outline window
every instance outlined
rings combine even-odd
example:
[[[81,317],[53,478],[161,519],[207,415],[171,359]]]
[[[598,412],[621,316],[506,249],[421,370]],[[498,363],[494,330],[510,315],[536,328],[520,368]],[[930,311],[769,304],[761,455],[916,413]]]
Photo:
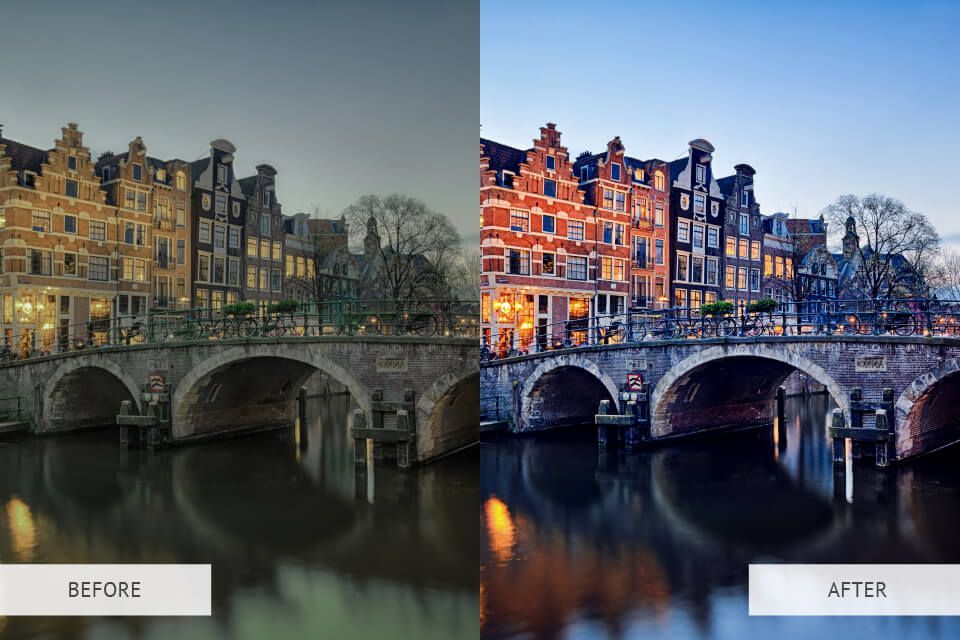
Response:
[[[106,224],[102,221],[89,221],[89,236],[91,240],[102,241],[106,240]]]
[[[222,164],[217,164],[217,178],[218,182],[222,183],[226,183],[228,178],[228,174],[226,166]]]
[[[279,262],[282,260],[282,244],[278,241],[274,241],[272,244],[272,260]]]
[[[633,240],[633,257],[634,265],[640,268],[646,268],[647,266],[649,251],[649,238],[639,236],[635,236]]]
[[[109,281],[109,260],[107,257],[93,256],[88,256],[88,279],[98,281]]]
[[[280,269],[271,269],[271,291],[279,291],[281,288],[281,273]]]
[[[682,281],[687,281],[688,279],[689,256],[686,254],[677,254],[676,279]]]
[[[708,227],[707,232],[707,246],[710,248],[719,248],[719,229],[715,227]]]
[[[155,180],[162,182],[166,182],[166,173],[165,169],[159,168],[156,171]]]
[[[155,264],[161,268],[168,268],[170,261],[170,256],[171,242],[169,238],[159,236],[155,236],[155,247],[154,256]]]
[[[260,220],[260,233],[267,236],[271,235],[271,219],[270,215],[266,214],[262,214]]]
[[[228,263],[228,285],[233,286],[239,286],[240,270],[240,263],[239,258],[230,257]]]
[[[586,182],[589,178],[589,166],[582,166],[580,170],[580,182]]]
[[[664,264],[664,239],[655,239],[655,260],[656,264],[660,265]]]
[[[681,242],[689,242],[689,236],[690,222],[683,220],[678,220],[678,227],[677,240]]]
[[[691,269],[690,280],[697,283],[703,282],[703,270],[704,258],[700,256],[692,256],[691,261]]]
[[[202,254],[198,256],[198,273],[197,280],[205,282],[209,282],[210,278],[210,256],[208,255]]]
[[[542,254],[542,267],[541,272],[546,275],[555,275],[555,254],[546,252]]]
[[[750,291],[758,292],[760,288],[760,269],[754,268],[750,270]]]
[[[69,253],[64,253],[64,260],[63,273],[64,275],[73,276],[77,275],[77,254],[67,252]],[[65,297],[63,299],[69,300],[69,298]]]
[[[664,173],[658,170],[654,175],[654,188],[658,191],[665,191],[665,178]]]
[[[523,232],[529,232],[529,212],[521,210],[511,210],[510,217],[510,227],[512,231]]]
[[[185,240],[181,239],[177,239],[177,255],[176,257],[178,266],[185,264]]]
[[[686,307],[687,301],[687,289],[676,289],[674,293],[674,305],[678,307]]]
[[[272,192],[268,190],[264,190],[262,193],[262,205],[267,208],[271,207],[271,198]]]
[[[732,237],[728,237],[726,240],[726,255],[732,257],[736,257],[736,240]]]
[[[241,233],[240,228],[232,225],[229,229],[229,248],[235,249],[239,249],[241,244],[240,239]]]
[[[218,311],[222,309],[223,303],[223,299],[224,295],[222,291],[212,291],[212,299],[211,306],[214,311]]]
[[[626,194],[623,192],[617,191],[615,195],[615,201],[614,208],[616,211],[625,212],[625,200]]]
[[[509,268],[508,273],[523,275],[530,275],[530,251],[511,249],[509,251]]]
[[[246,286],[250,289],[256,289],[257,279],[257,268],[254,266],[248,265],[247,270],[247,281]]]
[[[143,166],[139,164],[132,164],[132,172],[133,180],[138,182],[142,182]]]
[[[542,219],[542,232],[551,234],[555,233],[555,220],[554,216],[550,215],[543,215],[541,221]]]
[[[147,211],[147,193],[138,191],[137,194],[136,211]]]
[[[546,158],[546,166],[547,170],[552,171],[556,170],[556,158],[552,155],[547,155]]]
[[[705,215],[706,211],[706,205],[705,194],[695,193],[694,196],[694,214],[701,215]]]
[[[773,273],[772,256],[768,254],[763,256],[764,260],[764,276],[767,277],[771,276]]]
[[[130,209],[134,209],[136,205],[136,194],[135,190],[129,189],[124,189],[124,207]]]
[[[745,238],[740,238],[738,243],[739,255],[740,258],[747,259],[748,257],[749,247],[748,242]]]
[[[165,198],[155,198],[155,218],[157,222],[168,223],[169,211],[169,200]]]
[[[614,203],[614,191],[611,189],[603,189],[602,196],[602,207],[608,209],[613,209]]]
[[[744,190],[740,192],[740,207],[750,207],[750,195],[745,188]]]
[[[752,241],[751,244],[751,250],[750,248],[751,253],[750,258],[753,260],[760,260],[760,241]]]
[[[583,221],[576,221],[572,220],[568,222],[568,238],[571,240],[580,241],[584,240],[584,232],[585,226]]]
[[[66,181],[66,196],[75,198],[78,197],[78,180],[68,179]]]
[[[213,260],[213,280],[215,283],[222,284],[226,281],[226,258],[221,256],[216,256]]]
[[[270,242],[268,239],[264,239],[260,238],[260,257],[265,260],[269,259],[270,253]]]
[[[613,280],[613,259],[610,257],[601,257],[601,271],[600,278],[606,280]]]
[[[182,202],[178,202],[176,205],[176,223],[178,227],[185,227],[185,204]]]
[[[199,223],[199,231],[198,238],[200,242],[209,243],[211,240],[211,222],[202,219]]]
[[[621,165],[618,163],[611,163],[611,179],[614,181],[621,181]]]
[[[130,281],[142,282],[146,282],[146,267],[145,260],[128,257],[122,257],[122,279]]]
[[[634,170],[634,180],[642,182],[644,179],[644,170],[641,168],[637,168],[635,169]]]
[[[214,247],[220,249],[224,249],[226,245],[226,226],[222,224],[214,224]]]
[[[258,255],[258,241],[256,238],[248,237],[247,246],[247,256],[256,258]]]
[[[567,278],[574,280],[587,280],[587,257],[572,256],[568,256],[566,261],[567,269]]]
[[[702,292],[699,290],[690,290],[690,307],[694,309],[699,309],[701,305],[702,299]]]
[[[288,253],[285,258],[285,276],[289,278],[295,276],[295,269],[294,256]]]
[[[778,278],[784,278],[784,264],[782,256],[775,256],[774,266],[775,276]]]
[[[227,197],[223,194],[218,193],[216,196],[216,205],[215,210],[216,214],[223,215],[225,216],[227,213]]]
[[[268,268],[260,267],[258,274],[259,275],[258,282],[258,288],[265,291],[269,290],[269,283],[270,271]]]
[[[176,188],[181,191],[186,191],[186,176],[184,172],[181,171],[176,173]]]
[[[655,280],[655,289],[654,294],[658,300],[663,299],[661,300],[665,301],[665,281],[663,277],[658,276]]]
[[[725,269],[725,287],[731,290],[735,287],[735,279],[736,271],[735,267],[731,265],[727,265]]]
[[[68,170],[73,172],[77,171],[78,164],[76,156],[68,156],[67,161],[68,166]]]
[[[749,235],[750,231],[749,224],[749,215],[741,213],[739,216],[739,231],[740,235]]]
[[[655,208],[655,224],[660,227],[664,226],[664,207],[662,203],[658,202]]]
[[[704,183],[706,179],[706,170],[705,165],[697,164],[696,167],[696,183]]]
[[[614,225],[614,244],[622,247],[625,243],[625,226],[619,223]]]
[[[644,220],[648,219],[649,210],[647,206],[647,199],[641,195],[637,195],[633,201],[633,216],[634,220]]]
[[[704,249],[704,226],[699,224],[693,224],[693,247],[696,249]]]
[[[38,232],[48,232],[51,230],[50,217],[50,212],[44,211],[32,211],[32,230]]]
[[[557,184],[555,180],[545,179],[543,187],[544,195],[548,197],[556,197],[557,193]]]
[[[613,280],[620,282],[624,282],[627,280],[626,271],[626,261],[618,259],[613,259],[614,267]]]
[[[712,258],[708,257],[706,260],[706,274],[705,282],[707,285],[716,286],[718,282],[718,262],[717,258]]]
[[[608,221],[604,221],[602,229],[602,242],[609,244],[613,244],[613,223]]]
[[[34,249],[30,249],[30,273],[37,275],[52,275],[52,252]]]

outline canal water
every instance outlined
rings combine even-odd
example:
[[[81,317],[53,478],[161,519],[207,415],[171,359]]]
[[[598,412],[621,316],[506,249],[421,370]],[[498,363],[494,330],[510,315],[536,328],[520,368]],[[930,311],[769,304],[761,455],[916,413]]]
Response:
[[[347,421],[351,406],[349,396],[333,396],[330,400],[310,399],[308,448],[300,450],[293,428],[158,452],[122,450],[116,429],[53,437],[0,441],[0,562],[76,563],[212,562],[213,614],[211,618],[0,618],[0,638],[197,639],[377,638],[425,640],[476,637],[478,613],[476,550],[480,540],[474,519],[479,498],[477,448],[407,473],[384,466],[369,474],[355,474]]]
[[[884,472],[862,463],[854,468],[852,488],[844,472],[834,473],[825,426],[833,404],[823,395],[808,399],[788,398],[785,442],[774,442],[771,429],[720,435],[631,453],[597,448],[593,426],[537,437],[503,439],[481,444],[481,636],[488,638],[668,638],[672,640],[710,640],[909,637],[914,640],[960,638],[960,618],[750,618],[747,614],[747,565],[751,562],[960,562],[960,448],[954,447]]]

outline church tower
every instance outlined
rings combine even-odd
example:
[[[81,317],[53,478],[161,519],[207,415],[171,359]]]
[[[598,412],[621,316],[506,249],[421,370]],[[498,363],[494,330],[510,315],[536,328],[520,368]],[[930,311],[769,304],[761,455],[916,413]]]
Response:
[[[843,248],[843,258],[850,261],[857,253],[859,248],[859,237],[856,231],[856,224],[853,216],[848,216],[845,223],[846,232],[842,240]]]

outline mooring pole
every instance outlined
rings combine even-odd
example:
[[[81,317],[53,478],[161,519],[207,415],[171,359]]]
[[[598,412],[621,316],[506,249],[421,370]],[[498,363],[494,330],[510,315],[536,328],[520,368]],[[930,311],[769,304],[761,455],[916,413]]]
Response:
[[[598,446],[602,448],[606,447],[607,443],[607,434],[606,425],[597,425]],[[600,401],[598,409],[598,415],[610,415],[610,401],[606,399]]]
[[[299,448],[304,451],[308,446],[309,432],[307,420],[307,393],[306,388],[301,387],[298,392],[298,398],[297,402],[298,406],[299,432]]]
[[[775,424],[777,444],[778,448],[782,450],[786,447],[787,436],[786,431],[785,406],[786,400],[786,388],[782,385],[778,387],[776,395],[776,424]]]
[[[833,461],[835,465],[843,465],[845,461],[845,446],[843,437],[835,435],[832,440]],[[832,414],[832,421],[831,426],[835,429],[842,430],[845,426],[845,419],[843,410],[840,408],[834,408]]]

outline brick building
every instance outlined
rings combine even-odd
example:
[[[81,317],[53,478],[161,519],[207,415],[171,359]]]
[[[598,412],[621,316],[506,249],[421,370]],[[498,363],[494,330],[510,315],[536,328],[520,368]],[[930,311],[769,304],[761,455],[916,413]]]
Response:
[[[626,162],[632,181],[631,204],[631,309],[640,311],[665,308],[669,303],[668,286],[670,270],[669,257],[670,238],[669,211],[669,164],[661,160],[653,159],[645,161],[627,157]]]
[[[762,249],[763,257],[763,273],[762,286],[764,297],[772,298],[785,305],[788,311],[793,311],[793,277],[795,265],[795,249],[787,226],[788,214],[780,212],[768,216],[764,216],[762,223],[764,232],[764,237]]]
[[[481,323],[485,342],[494,353],[505,354],[513,350],[532,350],[569,339],[575,343],[586,340],[585,324],[578,321],[589,317],[593,299],[600,287],[597,277],[601,270],[598,258],[599,239],[597,234],[598,220],[613,222],[621,217],[613,212],[600,216],[598,209],[586,204],[567,149],[561,144],[561,135],[553,123],[548,123],[530,148],[524,150],[481,138],[480,153],[481,259]],[[606,295],[625,296],[626,290],[606,285]]]
[[[244,254],[244,240],[246,199],[235,175],[234,162],[235,147],[228,140],[218,139],[212,142],[209,157],[192,163],[191,172],[193,180],[191,206],[193,213],[191,235],[195,239],[192,248],[193,268],[193,307],[220,309],[225,304],[237,302],[241,295],[241,273]]]
[[[734,175],[720,178],[717,182],[725,199],[724,250],[722,277],[722,299],[733,302],[737,311],[742,313],[749,304],[761,297],[761,272],[764,231],[761,222],[760,206],[756,199],[755,184],[755,170],[749,164],[737,164]]]
[[[311,218],[307,213],[299,213],[292,216],[284,216],[283,222],[285,234],[284,247],[284,288],[285,298],[298,300],[304,308],[335,312],[335,307],[328,303],[356,299],[359,285],[357,258],[350,252],[348,247],[349,227],[344,218],[334,219]]]
[[[83,135],[76,124],[71,123],[62,129],[52,148],[40,149],[0,136],[0,263],[0,303],[5,347],[24,355],[34,351],[49,352],[64,349],[77,342],[104,342],[110,340],[113,312],[119,292],[133,290],[120,284],[120,219],[117,208],[108,204],[88,148],[83,143]]]
[[[724,239],[724,198],[712,170],[713,145],[701,138],[689,142],[687,157],[670,163],[671,193],[670,203],[671,237],[670,251],[672,270],[671,295],[674,306],[698,308],[704,303],[714,303],[722,293],[719,275]]]
[[[256,166],[256,175],[238,180],[246,201],[246,216],[244,270],[242,298],[255,303],[262,312],[269,304],[283,299],[283,252],[285,236],[282,213],[276,190],[276,169],[266,163]]]

